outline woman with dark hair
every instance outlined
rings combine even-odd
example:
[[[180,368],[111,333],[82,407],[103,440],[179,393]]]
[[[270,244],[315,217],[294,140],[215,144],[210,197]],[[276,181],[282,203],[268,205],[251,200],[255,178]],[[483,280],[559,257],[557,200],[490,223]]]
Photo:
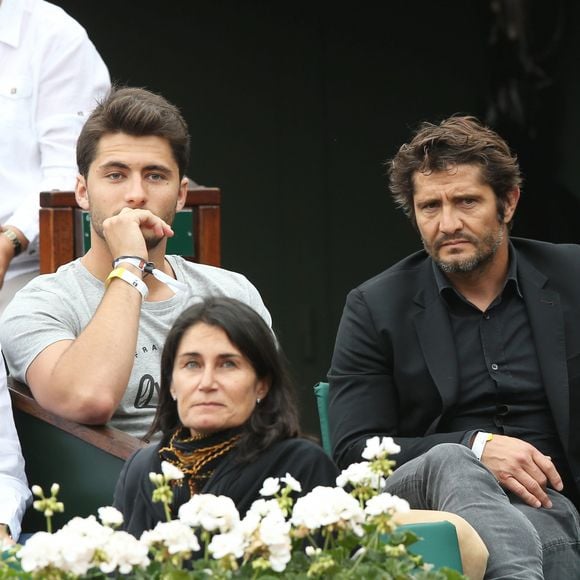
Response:
[[[300,482],[304,494],[319,484],[334,486],[338,469],[318,445],[299,437],[299,426],[292,386],[285,363],[272,332],[255,311],[237,300],[226,298],[210,298],[187,309],[177,320],[168,335],[162,355],[159,403],[156,416],[148,436],[161,432],[161,443],[140,450],[128,460],[120,476],[115,495],[115,505],[124,515],[124,528],[136,536],[166,519],[162,504],[152,502],[153,485],[148,477],[150,472],[161,473],[161,461],[167,461],[184,472],[184,479],[175,483],[172,514],[196,492],[230,496],[242,516],[259,495],[263,481],[268,477],[282,477],[289,473]]]

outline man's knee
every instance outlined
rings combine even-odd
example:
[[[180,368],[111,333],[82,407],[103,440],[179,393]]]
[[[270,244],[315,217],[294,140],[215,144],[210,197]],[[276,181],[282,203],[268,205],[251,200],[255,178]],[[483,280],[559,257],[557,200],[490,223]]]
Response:
[[[475,456],[470,449],[463,445],[451,443],[443,443],[432,448],[423,455],[423,477],[429,486],[438,486],[464,488],[468,490],[475,486],[485,489],[489,489],[496,493],[499,487],[495,476]]]
[[[444,465],[451,464],[452,466],[477,465],[481,463],[475,457],[472,451],[467,447],[463,445],[455,443],[443,443],[435,446],[429,450],[424,455],[425,461],[433,465]]]

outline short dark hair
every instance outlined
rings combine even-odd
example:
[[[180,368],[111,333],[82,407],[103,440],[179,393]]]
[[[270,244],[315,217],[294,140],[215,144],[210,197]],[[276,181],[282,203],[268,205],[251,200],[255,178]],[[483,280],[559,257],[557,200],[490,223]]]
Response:
[[[162,352],[159,402],[155,418],[146,438],[161,430],[164,440],[182,426],[177,409],[177,405],[170,393],[175,358],[182,339],[187,330],[199,322],[221,328],[231,341],[250,362],[258,378],[267,380],[270,386],[268,393],[256,408],[244,426],[238,448],[240,461],[251,461],[262,451],[278,441],[299,436],[299,422],[293,386],[284,357],[277,344],[273,333],[258,313],[246,304],[232,298],[210,297],[186,309],[178,318],[169,332]]]
[[[505,203],[509,192],[521,184],[522,178],[516,156],[511,151],[504,139],[473,116],[453,116],[444,120],[438,125],[426,122],[421,124],[410,142],[402,145],[394,158],[387,162],[391,192],[395,202],[416,225],[413,200],[414,190],[414,176],[417,172],[428,174],[432,172],[452,169],[458,165],[463,164],[480,166],[482,180],[492,188],[496,196],[499,216],[503,219]]]
[[[190,139],[187,125],[178,109],[163,97],[142,88],[113,88],[103,100],[99,102],[85,123],[78,138],[76,152],[79,173],[86,178],[91,164],[95,159],[99,142],[104,135],[122,133],[134,136],[157,136],[168,140],[173,156],[178,166],[180,180],[186,174],[190,151]]]

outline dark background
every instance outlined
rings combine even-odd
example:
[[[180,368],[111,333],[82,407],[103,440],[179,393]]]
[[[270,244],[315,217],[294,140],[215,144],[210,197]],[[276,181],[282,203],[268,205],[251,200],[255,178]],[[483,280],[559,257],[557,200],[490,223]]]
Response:
[[[571,0],[468,0],[342,3],[262,0],[163,1],[52,0],[83,24],[109,67],[113,81],[158,91],[181,108],[192,133],[192,155],[189,174],[199,183],[223,189],[223,267],[244,273],[257,286],[273,316],[276,331],[295,372],[306,431],[318,432],[312,384],[325,377],[346,292],[421,246],[406,218],[394,208],[389,196],[383,164],[409,136],[411,129],[424,120],[437,121],[456,112],[475,114],[499,130],[519,155],[526,180],[513,234],[553,241],[580,241],[577,223],[580,189],[577,167],[580,160],[580,45],[578,3]]]

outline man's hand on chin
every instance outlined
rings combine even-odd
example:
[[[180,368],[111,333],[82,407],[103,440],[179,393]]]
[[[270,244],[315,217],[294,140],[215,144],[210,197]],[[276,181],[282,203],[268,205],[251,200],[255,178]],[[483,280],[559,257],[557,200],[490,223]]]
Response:
[[[560,492],[563,488],[562,480],[551,459],[539,451],[532,445],[519,439],[507,436],[494,435],[492,440],[488,441],[484,449],[481,460],[493,473],[501,486],[522,498],[530,506],[538,508],[551,508],[552,504],[546,492],[548,485]]]
[[[118,257],[124,255],[136,256],[146,259],[148,254],[144,231],[148,230],[151,235],[160,239],[174,235],[172,228],[165,221],[148,210],[125,208],[116,215],[103,220],[103,233],[110,252],[113,257]]]

